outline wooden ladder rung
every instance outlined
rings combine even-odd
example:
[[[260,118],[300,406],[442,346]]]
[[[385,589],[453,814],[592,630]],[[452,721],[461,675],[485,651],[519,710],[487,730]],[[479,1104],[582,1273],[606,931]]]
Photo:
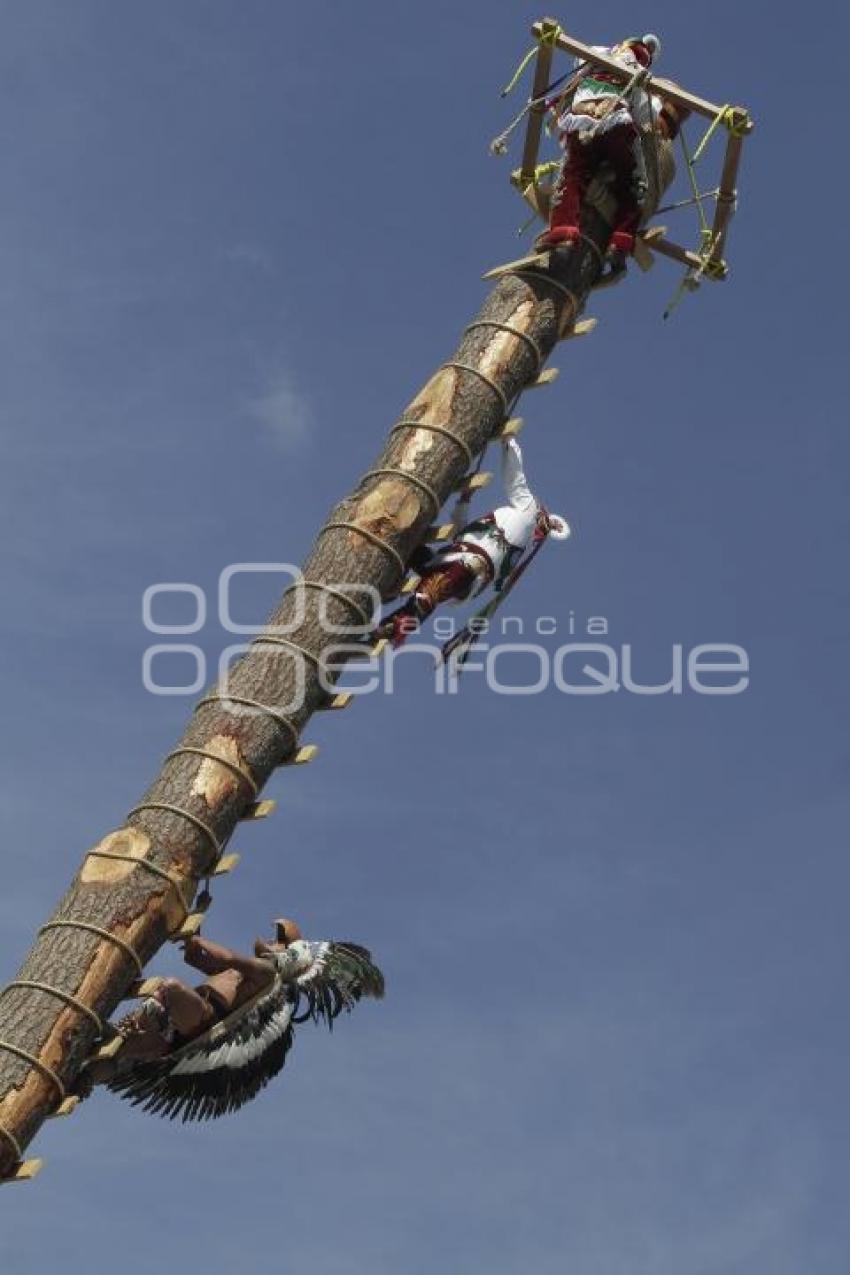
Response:
[[[447,523],[443,524],[435,524],[428,528],[424,538],[427,542],[444,542],[451,541],[455,534],[456,529],[454,523]]]
[[[0,1185],[7,1184],[12,1184],[16,1182],[26,1182],[30,1181],[36,1177],[43,1167],[44,1161],[38,1157],[21,1162],[8,1176],[0,1178]]]
[[[567,330],[561,340],[568,340],[588,335],[593,332],[598,325],[598,319],[594,318],[588,318],[578,321]]]
[[[153,976],[147,978],[135,981],[128,990],[125,999],[138,999],[153,996],[162,984],[164,980],[162,976]]]
[[[516,417],[507,421],[507,422],[497,434],[496,438],[503,440],[518,437],[524,426],[524,420],[520,417]]]
[[[240,818],[246,821],[263,819],[269,817],[273,813],[277,806],[277,801],[272,799],[264,799],[249,804],[243,811]]]
[[[323,704],[317,707],[325,711],[336,711],[344,709],[350,706],[356,696],[351,692],[344,692],[336,695]]]
[[[101,1061],[110,1059],[116,1056],[120,1051],[124,1044],[124,1040],[123,1036],[117,1034],[106,1041],[94,1050],[90,1056],[89,1062]]]
[[[198,934],[204,921],[206,914],[206,907],[189,915],[184,921],[179,930],[172,935],[172,939],[177,941],[192,937]]]
[[[559,369],[555,368],[551,368],[543,371],[526,389],[535,389],[544,387],[552,384],[559,377]]]
[[[482,472],[471,476],[467,476],[458,483],[456,490],[464,496],[473,494],[475,492],[484,489],[491,483],[493,476],[492,472]]]
[[[281,768],[289,766],[294,766],[307,764],[313,761],[319,753],[319,745],[311,744],[300,747],[293,756],[280,764]]]
[[[71,1116],[75,1111],[81,1102],[81,1098],[77,1095],[70,1095],[64,1099],[56,1109],[51,1113],[49,1118],[54,1119],[66,1118]]]
[[[230,853],[222,856],[216,865],[213,872],[213,876],[217,877],[226,875],[234,871],[241,859],[240,853]]]

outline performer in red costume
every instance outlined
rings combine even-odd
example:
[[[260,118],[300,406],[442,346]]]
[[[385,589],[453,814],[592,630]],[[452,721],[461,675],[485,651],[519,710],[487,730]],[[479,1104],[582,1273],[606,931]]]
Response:
[[[614,270],[624,270],[626,258],[634,249],[636,233],[643,214],[647,191],[647,179],[641,134],[657,130],[663,137],[676,137],[684,113],[656,93],[649,94],[638,82],[630,88],[601,68],[588,66],[588,73],[580,81],[556,120],[565,156],[553,199],[549,227],[536,242],[541,251],[578,241],[581,234],[581,206],[591,180],[604,164],[612,171],[611,189],[617,209],[609,247],[609,254]],[[633,77],[650,68],[660,53],[660,39],[649,33],[641,38],[629,38],[613,48],[596,46],[593,51],[613,57]],[[562,98],[551,107],[559,111]]]

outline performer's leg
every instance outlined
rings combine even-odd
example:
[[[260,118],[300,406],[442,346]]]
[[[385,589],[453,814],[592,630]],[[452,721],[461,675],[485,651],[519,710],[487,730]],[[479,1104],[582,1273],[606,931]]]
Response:
[[[612,190],[617,210],[611,238],[611,247],[617,252],[629,254],[633,251],[635,238],[646,197],[646,178],[640,137],[634,125],[628,124],[613,128],[603,135],[601,142],[606,156],[614,171]]]
[[[217,1016],[210,1002],[196,991],[177,979],[168,978],[156,989],[156,998],[167,1011],[170,1022],[181,1037],[190,1038],[200,1033],[213,1023]]]
[[[424,574],[410,600],[384,620],[378,630],[378,636],[390,637],[394,646],[399,647],[417,630],[421,622],[433,613],[436,607],[449,600],[462,600],[467,597],[475,579],[474,573],[461,562],[452,562],[432,568]]]
[[[565,139],[565,155],[552,200],[549,229],[536,240],[538,248],[543,249],[577,241],[580,235],[580,214],[582,201],[588,185],[591,161],[587,145],[581,142],[577,132],[569,131]]]

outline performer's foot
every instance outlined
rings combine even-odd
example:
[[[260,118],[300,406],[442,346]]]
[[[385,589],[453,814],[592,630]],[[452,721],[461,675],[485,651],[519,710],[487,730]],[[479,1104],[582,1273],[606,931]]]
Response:
[[[610,246],[612,249],[625,255],[630,255],[634,250],[635,242],[634,235],[628,232],[617,230],[611,235]]]
[[[398,649],[404,644],[408,637],[419,630],[419,622],[417,618],[409,613],[398,613],[393,620],[391,635],[391,642],[393,649]]]
[[[627,256],[624,251],[611,247],[606,254],[606,259],[609,269],[609,277],[621,274],[625,272],[627,268]]]
[[[580,238],[580,227],[565,225],[550,228],[537,237],[535,245],[538,251],[547,251],[562,246],[578,242]]]

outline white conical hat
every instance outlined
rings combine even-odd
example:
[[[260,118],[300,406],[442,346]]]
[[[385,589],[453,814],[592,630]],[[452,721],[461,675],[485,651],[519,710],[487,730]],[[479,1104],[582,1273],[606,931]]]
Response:
[[[571,537],[572,532],[569,523],[562,516],[555,514],[547,514],[549,528],[548,533],[549,537],[555,540],[562,541],[566,540]]]

